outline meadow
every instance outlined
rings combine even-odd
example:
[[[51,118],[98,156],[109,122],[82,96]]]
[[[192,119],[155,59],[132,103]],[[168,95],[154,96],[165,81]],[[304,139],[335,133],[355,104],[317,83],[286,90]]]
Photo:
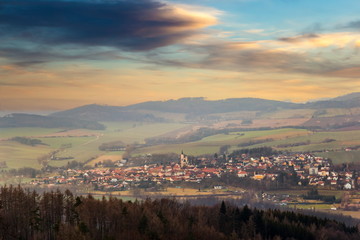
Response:
[[[252,141],[262,140],[267,139],[279,139],[295,137],[311,134],[312,133],[308,131],[303,129],[297,129],[285,128],[281,129],[258,131],[251,131],[235,132],[231,132],[227,134],[217,134],[212,136],[206,137],[198,141],[180,144],[166,144],[153,146],[139,149],[136,153],[140,154],[155,153],[169,153],[171,152],[178,153],[182,150],[188,154],[192,155],[213,154],[219,151],[219,147],[226,145],[230,145],[229,152],[236,149],[240,149],[239,144],[243,144]]]
[[[220,147],[226,145],[230,146],[228,152],[238,149],[268,146],[282,151],[297,152],[322,151],[315,154],[330,158],[336,163],[360,161],[360,151],[345,151],[345,148],[360,145],[360,131],[346,131],[324,132],[315,132],[303,129],[285,128],[280,129],[259,131],[230,132],[229,134],[218,134],[204,138],[198,141],[179,144],[167,144],[159,145],[138,149],[135,153],[139,154],[164,153],[178,153],[182,150],[188,154],[192,155],[213,154],[219,151]],[[256,144],[257,141],[262,141],[262,143]],[[290,146],[293,145],[300,144],[299,146]],[[246,144],[251,142],[255,144]]]
[[[152,123],[130,122],[120,122],[118,123],[104,123],[107,127],[105,131],[85,130],[81,130],[81,134],[74,135],[74,131],[68,132],[64,129],[38,128],[8,128],[0,129],[0,161],[6,161],[8,168],[34,167],[36,170],[41,168],[38,158],[60,149],[60,151],[56,153],[55,157],[73,157],[73,159],[63,160],[51,160],[48,165],[60,167],[65,165],[70,161],[74,160],[82,162],[102,160],[104,154],[106,159],[116,160],[121,159],[122,152],[105,152],[99,150],[99,146],[104,143],[115,141],[122,141],[125,145],[138,144],[144,143],[145,138],[153,137],[164,134],[184,127],[187,124],[165,123]],[[29,137],[41,140],[44,145],[30,146],[11,141],[9,139],[17,136],[24,137]]]
[[[21,144],[16,142],[8,141],[0,141],[0,161],[5,161],[9,169],[14,168],[31,167],[39,170],[41,166],[38,161],[38,157],[46,154],[51,150],[46,146],[42,146],[44,145],[34,147]]]
[[[36,128],[26,127],[23,127],[19,128],[0,128],[0,140],[2,140],[18,136],[29,137],[43,135],[54,133],[60,131],[61,131],[61,129],[45,128]]]
[[[124,152],[108,152],[98,150],[101,144],[120,140],[126,146],[144,144],[146,138],[162,136],[174,136],[183,129],[189,130],[192,125],[179,123],[110,122],[105,122],[106,130],[102,131],[84,129],[67,131],[63,129],[31,128],[14,128],[0,129],[0,161],[6,161],[8,168],[32,167],[37,169],[41,168],[37,158],[58,150],[55,157],[72,158],[64,160],[52,160],[48,163],[53,166],[62,166],[73,160],[84,162],[88,162],[92,165],[97,161],[108,160],[119,160]],[[336,163],[360,161],[360,151],[345,151],[345,148],[360,145],[360,130],[354,131],[348,131],[318,132],[295,128],[279,128],[279,129],[251,131],[237,131],[209,136],[197,141],[178,144],[165,144],[142,147],[138,147],[130,154],[137,155],[160,153],[179,153],[183,150],[186,154],[193,155],[213,154],[219,152],[220,147],[228,145],[228,154],[237,149],[269,146],[282,151],[322,151],[318,155],[330,158]],[[41,140],[44,145],[29,146],[8,140],[16,136],[30,137]]]

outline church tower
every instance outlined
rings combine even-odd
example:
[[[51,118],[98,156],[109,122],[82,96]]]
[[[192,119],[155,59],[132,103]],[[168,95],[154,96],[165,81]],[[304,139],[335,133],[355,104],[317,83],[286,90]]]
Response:
[[[181,168],[188,166],[189,162],[188,161],[188,156],[183,153],[183,152],[182,150],[180,157],[180,164]]]

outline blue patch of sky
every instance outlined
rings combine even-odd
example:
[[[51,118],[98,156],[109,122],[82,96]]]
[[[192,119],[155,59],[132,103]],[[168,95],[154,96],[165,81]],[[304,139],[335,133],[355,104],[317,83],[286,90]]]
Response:
[[[356,0],[345,0],[341,1],[337,0],[227,0],[223,1],[207,0],[201,0],[197,1],[175,1],[189,4],[193,4],[209,6],[225,12],[220,17],[220,24],[211,28],[226,31],[242,31],[250,29],[261,29],[276,33],[261,36],[252,35],[241,35],[245,38],[252,38],[252,40],[257,40],[266,38],[265,36],[269,38],[280,37],[284,37],[288,34],[299,34],[311,32],[332,31],[339,31],[340,27],[351,21],[359,20],[360,1]],[[283,30],[283,33],[275,32],[275,30]]]

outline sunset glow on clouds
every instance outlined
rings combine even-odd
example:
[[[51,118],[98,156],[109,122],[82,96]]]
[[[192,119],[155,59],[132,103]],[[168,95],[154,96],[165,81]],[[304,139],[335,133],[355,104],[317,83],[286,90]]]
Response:
[[[204,97],[211,99],[250,97],[295,101],[299,102],[326,97],[332,97],[360,90],[360,19],[355,14],[360,8],[358,1],[345,1],[341,4],[348,9],[337,6],[338,1],[311,1],[254,0],[250,1],[230,0],[223,3],[216,1],[161,1],[139,0],[97,1],[31,0],[27,1],[1,1],[0,18],[0,110],[56,110],[94,103],[113,105],[126,105],[145,101],[175,99],[183,97]],[[301,11],[315,12],[317,8],[319,15],[300,15]]]

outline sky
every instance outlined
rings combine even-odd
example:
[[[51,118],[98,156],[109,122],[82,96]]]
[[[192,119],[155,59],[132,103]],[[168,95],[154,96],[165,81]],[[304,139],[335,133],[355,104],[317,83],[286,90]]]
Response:
[[[157,0],[16,0],[0,1],[0,111],[51,110],[62,110],[92,103],[121,106],[147,101],[175,99],[186,97],[204,97],[209,100],[248,97],[297,102],[304,102],[315,99],[329,98],[360,91],[360,1],[354,0],[176,0],[161,1]]]

